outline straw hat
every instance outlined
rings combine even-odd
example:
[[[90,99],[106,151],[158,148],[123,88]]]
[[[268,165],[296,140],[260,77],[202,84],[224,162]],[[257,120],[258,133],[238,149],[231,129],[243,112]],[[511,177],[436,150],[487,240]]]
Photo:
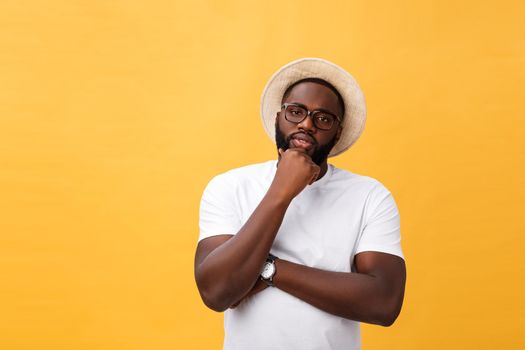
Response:
[[[276,113],[281,110],[281,104],[284,93],[289,86],[298,81],[307,78],[317,78],[325,80],[334,86],[343,98],[345,107],[345,113],[343,117],[341,137],[329,154],[330,157],[337,155],[345,151],[352,146],[359,137],[364,129],[366,118],[366,107],[363,93],[355,80],[350,74],[340,67],[329,61],[319,58],[303,58],[291,62],[280,68],[268,81],[263,91],[261,98],[261,117],[264,128],[269,137],[275,142],[275,121]]]

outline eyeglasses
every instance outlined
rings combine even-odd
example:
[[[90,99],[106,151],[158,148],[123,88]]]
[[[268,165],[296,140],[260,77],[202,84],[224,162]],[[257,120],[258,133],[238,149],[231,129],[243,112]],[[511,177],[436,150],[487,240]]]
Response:
[[[310,111],[303,107],[299,105],[291,103],[284,103],[281,108],[284,109],[284,115],[286,120],[292,123],[299,124],[309,116],[311,116],[313,123],[317,129],[324,130],[330,130],[333,126],[336,121],[341,122],[340,118],[328,112],[316,110],[314,111]]]

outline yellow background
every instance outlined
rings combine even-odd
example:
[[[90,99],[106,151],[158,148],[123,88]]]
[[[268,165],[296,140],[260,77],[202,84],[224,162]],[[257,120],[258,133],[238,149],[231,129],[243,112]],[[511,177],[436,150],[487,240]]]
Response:
[[[520,1],[187,1],[38,1],[2,0],[0,10],[0,349],[219,349],[222,344],[222,315],[204,308],[193,281],[193,256],[198,235],[198,206],[202,190],[211,177],[230,168],[275,158],[274,146],[263,132],[259,118],[259,97],[266,80],[280,66],[301,56],[325,57],[348,69],[363,87],[368,107],[368,122],[363,136],[350,151],[332,160],[335,165],[381,180],[393,193],[401,212],[403,245],[409,269],[404,309],[393,327],[363,326],[363,349],[524,349],[525,343],[524,232],[525,30],[522,24],[525,7]]]

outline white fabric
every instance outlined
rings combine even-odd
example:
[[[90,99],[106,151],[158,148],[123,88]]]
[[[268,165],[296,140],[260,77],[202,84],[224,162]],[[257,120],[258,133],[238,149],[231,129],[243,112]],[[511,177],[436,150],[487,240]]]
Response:
[[[350,272],[353,259],[356,254],[365,251],[379,251],[403,257],[400,242],[400,230],[398,209],[390,192],[379,182],[372,178],[355,174],[329,165],[327,173],[312,185],[306,187],[290,204],[271,250],[277,257],[308,266],[331,271]],[[225,311],[225,331],[224,350],[250,349],[302,349],[361,349],[359,323],[332,315],[276,288],[268,288],[244,301],[236,308]],[[200,210],[200,240],[219,234],[235,234],[247,220],[268,190],[276,171],[276,160],[231,170],[212,179],[203,193]]]

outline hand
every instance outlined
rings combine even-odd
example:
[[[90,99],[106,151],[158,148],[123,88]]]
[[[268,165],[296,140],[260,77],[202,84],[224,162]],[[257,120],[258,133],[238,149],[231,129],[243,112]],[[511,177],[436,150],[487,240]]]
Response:
[[[272,190],[277,191],[278,194],[285,196],[285,198],[292,199],[296,196],[308,185],[316,181],[320,171],[320,167],[312,161],[310,157],[303,148],[291,148],[285,151],[279,148],[279,153],[280,157],[276,174],[272,184]]]
[[[267,288],[268,286],[266,283],[259,279],[258,279],[254,286],[253,287],[247,294],[229,308],[233,308],[232,309],[236,307],[243,301],[247,298]]]

